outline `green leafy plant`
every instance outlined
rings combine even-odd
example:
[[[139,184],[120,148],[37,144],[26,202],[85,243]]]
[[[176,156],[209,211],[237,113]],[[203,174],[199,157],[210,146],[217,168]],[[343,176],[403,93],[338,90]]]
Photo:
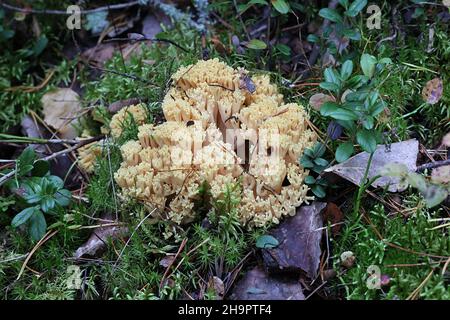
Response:
[[[246,11],[253,5],[262,5],[267,6],[271,5],[279,14],[283,14],[283,15],[288,13],[292,10],[291,9],[289,1],[285,0],[272,0],[268,1],[264,0],[250,0],[243,4],[238,5],[238,10],[241,14]]]
[[[382,73],[387,65],[391,63],[390,59],[383,59],[377,60],[374,56],[367,54],[362,54],[360,61],[360,66],[363,74],[352,75],[354,67],[352,61],[348,60],[343,63],[339,73],[335,68],[331,67],[326,68],[324,72],[324,82],[320,83],[321,88],[329,91],[332,95],[332,101],[327,101],[321,106],[320,111],[322,116],[329,117],[335,120],[338,125],[342,127],[349,140],[339,145],[337,148],[335,157],[338,162],[342,162],[348,159],[354,152],[353,146],[356,141],[364,151],[371,153],[375,151],[378,139],[380,141],[380,134],[376,127],[376,118],[386,108],[386,104],[382,99],[379,92],[379,87],[383,84]]]
[[[356,0],[352,2],[345,0],[340,0],[339,3],[340,7],[335,9],[331,8],[323,8],[319,11],[319,15],[325,19],[326,19],[332,22],[324,28],[322,36],[320,38],[314,34],[310,34],[307,39],[311,42],[315,43],[320,41],[320,39],[325,39],[327,49],[329,50],[331,54],[341,54],[342,52],[348,45],[351,40],[357,41],[361,40],[361,34],[357,26],[356,19],[357,15],[362,11],[367,4],[367,0]]]
[[[12,192],[21,199],[22,204],[25,208],[16,215],[12,220],[11,224],[14,228],[23,225],[27,225],[27,229],[30,236],[34,241],[39,240],[45,233],[47,226],[44,214],[52,214],[57,207],[65,207],[70,204],[71,192],[64,188],[64,183],[62,179],[56,176],[49,174],[49,165],[47,161],[37,159],[34,149],[27,147],[18,158],[16,164],[16,179],[9,182],[9,187]]]
[[[21,31],[22,27],[11,30],[11,16],[6,17],[3,11],[0,11],[0,99],[2,102],[2,107],[0,111],[0,132],[6,132],[13,126],[18,124],[21,120],[23,116],[31,110],[37,110],[40,106],[40,99],[46,91],[56,84],[68,83],[70,71],[72,66],[76,65],[75,61],[71,62],[67,61],[58,61],[59,65],[55,66],[44,63],[44,50],[51,47],[56,51],[60,44],[56,40],[55,35],[50,32],[44,33],[35,38],[22,38],[23,35]],[[40,83],[48,76],[48,85],[41,90],[26,90],[20,89],[21,87],[32,88]],[[60,41],[60,36],[59,34],[57,40]],[[46,32],[48,29],[43,27]]]
[[[305,178],[305,183],[309,185],[312,191],[317,197],[321,198],[325,197],[326,193],[325,190],[328,185],[327,181],[320,177],[320,173],[330,164],[327,160],[323,158],[325,151],[325,145],[321,143],[316,143],[312,148],[306,149],[303,155],[300,160],[300,164],[305,168],[310,169],[319,175],[317,178],[310,175]]]

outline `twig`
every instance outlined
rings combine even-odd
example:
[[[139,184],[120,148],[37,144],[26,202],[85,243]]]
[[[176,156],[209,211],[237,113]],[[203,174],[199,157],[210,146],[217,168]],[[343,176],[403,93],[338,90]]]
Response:
[[[52,237],[57,233],[58,233],[58,230],[52,232],[50,229],[40,240],[39,240],[29,254],[28,254],[26,259],[23,264],[16,280],[19,280],[25,269],[28,263],[32,256],[39,248],[41,246],[48,240]]]
[[[235,31],[234,27],[224,20],[216,13],[214,11],[210,13],[218,20],[216,21],[218,21],[227,28],[234,32]]]
[[[186,258],[188,258],[190,255],[192,253],[202,246],[206,243],[210,241],[210,238],[207,238],[195,247],[189,251],[187,253],[180,261],[170,274],[167,275],[167,278],[171,276],[179,268]]]
[[[393,31],[392,35],[389,36],[384,38],[377,42],[376,47],[377,49],[383,42],[387,41],[390,41],[395,40],[397,36],[399,31],[398,22],[398,15],[397,10],[398,12],[399,5],[395,5],[393,9],[391,15],[392,13],[392,19]]]
[[[439,167],[447,165],[450,165],[450,159],[446,159],[448,160],[444,160],[432,162],[418,166],[416,170],[418,172],[423,171],[427,169],[430,169]]]
[[[23,254],[19,256],[3,260],[0,261],[0,264],[9,262],[19,260],[26,258],[29,254],[28,252],[27,254]]]
[[[225,296],[231,288],[231,287],[243,266],[243,265],[253,252],[254,251],[249,251],[240,261],[231,272],[229,272],[227,276],[223,279],[223,282],[226,283],[226,287],[224,293]]]
[[[171,44],[180,49],[188,53],[189,53],[189,50],[185,48],[173,41],[168,39],[163,39],[149,38],[142,36],[144,37],[136,39],[128,38],[114,38],[103,41],[103,43],[116,42],[133,42],[131,43],[138,42],[148,41],[155,42],[162,42]]]
[[[65,15],[71,15],[72,12],[64,10],[59,10],[43,9],[41,10],[29,8],[22,8],[13,6],[2,2],[0,6],[8,10],[24,13],[42,14]],[[99,7],[94,9],[80,10],[80,14],[87,14],[99,12],[104,11],[114,10],[118,10],[127,8],[141,4],[140,1],[132,1],[132,2],[117,4]]]
[[[327,280],[323,282],[317,287],[307,296],[306,295],[305,300],[307,300],[312,296],[319,290],[328,283],[328,280]],[[336,275],[336,277],[340,277],[341,276],[347,272],[347,270],[344,270],[342,271]]]
[[[442,269],[442,272],[441,274],[443,277],[450,263],[450,256],[446,261]]]
[[[175,261],[182,251],[186,244],[188,239],[186,238],[184,238],[177,252],[174,257],[174,258],[169,264],[167,267],[163,276],[160,283],[159,289],[161,292],[162,287],[163,287],[165,280],[169,274],[170,269],[174,263]]]
[[[88,144],[99,140],[103,138],[105,136],[98,136],[92,138],[81,140],[78,144],[71,147],[54,153],[48,156],[41,159],[36,160],[36,161],[41,160],[48,161],[58,157],[67,153],[69,153],[83,146]],[[18,169],[14,169],[0,178],[0,186],[4,184],[4,183],[15,175]]]
[[[0,134],[0,143],[10,142],[17,143],[22,143],[43,144],[78,144],[84,141],[83,140],[69,139],[50,139],[34,138],[18,136],[6,134]]]
[[[42,160],[47,161],[51,160],[61,155],[72,152],[73,151],[78,149],[83,146],[102,139],[104,136],[103,135],[83,140],[80,143],[71,147],[54,153],[46,157],[42,158]]]
[[[157,84],[152,82],[130,74],[119,72],[114,70],[98,67],[91,65],[87,65],[91,68],[99,70],[103,72],[106,72],[122,76],[137,81],[156,87],[158,87],[158,85]]]
[[[410,264],[391,264],[383,266],[385,267],[390,267],[394,268],[405,267],[414,267],[428,265],[425,263],[414,263]]]
[[[307,63],[309,68],[303,71],[293,82],[294,83],[298,82],[299,80],[304,79],[308,77],[312,70],[312,67],[316,62],[319,56],[321,48],[319,44],[315,43],[310,54],[309,59],[307,59]],[[330,9],[335,9],[339,3],[339,1],[335,0],[333,0],[329,2],[328,7]],[[330,25],[331,21],[325,18],[320,29],[321,30],[323,31],[325,29]]]
[[[406,299],[407,300],[413,300],[417,299],[418,296],[421,290],[429,280],[433,274],[434,270],[435,269],[432,269],[425,279],[422,282]]]

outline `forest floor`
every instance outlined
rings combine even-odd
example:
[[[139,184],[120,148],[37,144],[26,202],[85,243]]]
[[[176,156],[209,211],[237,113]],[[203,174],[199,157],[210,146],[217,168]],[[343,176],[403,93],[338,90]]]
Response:
[[[91,1],[83,9],[77,26],[77,10],[67,13],[68,1],[0,1],[0,298],[5,299],[418,299],[450,299],[450,213],[449,208],[450,148],[450,11],[448,1],[308,1],[271,0],[217,1],[198,0],[190,1]],[[144,123],[163,124],[162,100],[174,85],[171,76],[182,67],[215,57],[232,67],[247,70],[240,81],[249,93],[259,88],[252,75],[269,75],[286,102],[303,106],[309,116],[308,127],[318,137],[315,145],[304,151],[297,163],[310,174],[304,178],[310,200],[297,209],[295,216],[254,228],[243,226],[238,217],[243,189],[241,183],[230,184],[217,200],[206,183],[198,186],[194,220],[180,225],[168,219],[157,219],[148,204],[125,197],[113,175],[121,166],[123,145],[138,138],[138,127]],[[115,114],[135,104],[143,104],[147,114],[140,124],[133,115],[123,123],[116,137],[110,124]],[[100,150],[88,159],[81,159],[82,153],[95,145]]]

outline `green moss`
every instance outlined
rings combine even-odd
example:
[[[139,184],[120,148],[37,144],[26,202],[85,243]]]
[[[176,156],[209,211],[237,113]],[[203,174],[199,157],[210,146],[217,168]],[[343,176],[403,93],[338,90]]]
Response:
[[[425,279],[432,269],[434,274],[425,284],[419,295],[420,299],[450,299],[450,289],[445,279],[441,274],[443,263],[442,259],[430,257],[422,254],[449,257],[450,253],[450,240],[445,229],[429,230],[436,226],[436,222],[429,221],[430,217],[441,217],[441,210],[431,212],[425,209],[422,200],[414,194],[409,196],[411,217],[405,218],[398,213],[386,213],[382,205],[376,204],[367,214],[375,227],[382,235],[383,239],[379,239],[374,229],[361,216],[348,218],[346,227],[342,233],[342,238],[337,239],[336,254],[351,250],[356,256],[356,264],[340,277],[341,282],[335,287],[345,289],[345,294],[348,299],[406,299]],[[383,288],[383,290],[369,289],[366,284],[368,277],[367,268],[373,265],[378,266],[383,274],[388,275],[391,279],[389,288]],[[401,250],[388,245],[388,241],[407,250]],[[336,255],[336,267],[339,265],[339,257]]]

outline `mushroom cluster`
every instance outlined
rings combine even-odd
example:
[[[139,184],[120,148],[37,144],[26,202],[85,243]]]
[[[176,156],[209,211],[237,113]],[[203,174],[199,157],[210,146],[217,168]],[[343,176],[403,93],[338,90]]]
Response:
[[[166,121],[159,125],[143,124],[142,113],[128,110],[139,123],[138,140],[126,142],[121,148],[123,163],[114,176],[124,196],[136,199],[159,209],[159,214],[179,224],[192,221],[196,214],[194,208],[200,186],[205,182],[209,185],[212,196],[217,199],[223,197],[227,185],[237,183],[241,185],[241,203],[238,209],[239,219],[243,225],[260,227],[268,223],[278,223],[281,217],[295,214],[295,208],[311,198],[306,195],[309,188],[302,182],[309,172],[300,166],[298,160],[304,150],[312,146],[316,138],[315,133],[307,128],[307,114],[301,106],[292,103],[284,105],[283,97],[267,76],[251,76],[243,69],[234,69],[215,58],[180,68],[172,77],[174,85],[165,96],[162,107]],[[114,115],[112,133],[119,134],[124,115]]]
[[[117,139],[122,134],[124,126],[128,124],[127,120],[131,121],[131,117],[136,125],[143,125],[146,121],[148,117],[148,113],[145,104],[136,104],[127,106],[119,110],[112,118],[109,124],[109,128],[102,127],[102,131],[104,130],[106,134],[110,134]],[[102,154],[104,140],[91,143],[82,147],[77,150],[78,154],[78,164],[81,169],[90,174],[94,172],[96,161]],[[88,133],[83,133],[83,138],[92,138]]]
[[[84,146],[78,149],[78,163],[79,167],[85,171],[85,172],[90,174],[94,172],[96,160],[102,153],[102,145],[103,141],[99,142],[94,142],[90,144]]]

